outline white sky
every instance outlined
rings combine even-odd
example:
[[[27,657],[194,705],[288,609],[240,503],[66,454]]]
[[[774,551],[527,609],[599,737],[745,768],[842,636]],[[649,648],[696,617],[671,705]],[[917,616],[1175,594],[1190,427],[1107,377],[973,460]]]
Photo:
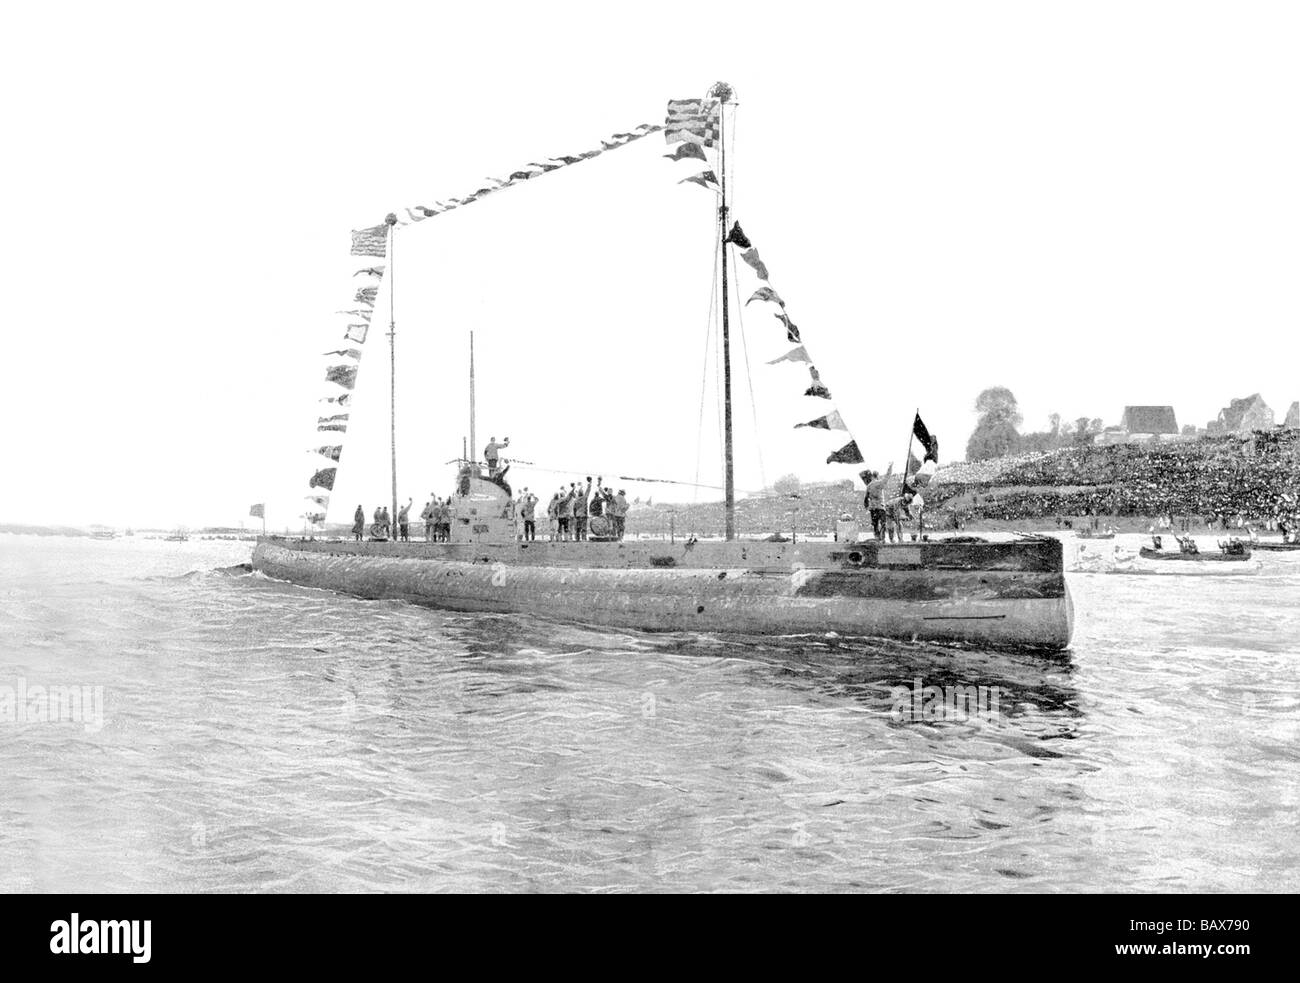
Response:
[[[756,244],[871,467],[900,459],[917,405],[951,461],[965,450],[975,394],[990,384],[1010,386],[1033,430],[1053,411],[1117,421],[1125,403],[1173,403],[1180,423],[1206,423],[1229,398],[1260,391],[1280,416],[1300,393],[1296,368],[1300,257],[1300,6],[1281,3],[721,3],[464,5],[406,4],[11,4],[0,46],[4,148],[0,198],[7,321],[3,350],[10,422],[0,444],[0,521],[154,525],[239,523],[251,502],[266,501],[272,526],[297,525],[316,446],[325,352],[339,345],[352,287],[349,232],[402,207],[465,194],[534,160],[594,148],[609,134],[663,118],[666,99],[699,96],[718,78],[737,88],[734,213]],[[711,193],[676,181],[697,169],[668,161],[656,136],[401,231],[397,265],[400,497],[445,493],[467,423],[466,332],[477,332],[480,442],[509,434],[518,457],[559,468],[693,479],[710,277]],[[821,464],[837,436],[792,429],[803,368],[761,364],[787,347],[771,314],[752,304],[745,316],[763,455],[760,469],[742,354],[737,352],[737,485],[745,490],[792,470],[811,480],[855,473]],[[330,520],[388,499],[387,343],[376,326],[363,360]],[[699,480],[717,482],[716,403],[709,391]],[[549,491],[562,476],[517,468],[516,484]],[[631,494],[690,500],[690,490],[633,485]]]

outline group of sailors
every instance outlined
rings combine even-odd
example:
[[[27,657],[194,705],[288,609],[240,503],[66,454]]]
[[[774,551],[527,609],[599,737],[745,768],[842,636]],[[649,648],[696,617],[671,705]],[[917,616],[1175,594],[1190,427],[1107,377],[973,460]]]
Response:
[[[631,506],[622,488],[615,494],[611,488],[603,484],[603,477],[598,477],[595,484],[588,475],[584,486],[581,482],[573,482],[566,488],[562,485],[548,504],[547,513],[552,541],[587,541],[593,532],[599,539],[623,540],[625,531],[625,518]],[[591,519],[601,519],[597,524]]]
[[[875,471],[864,471],[859,474],[866,486],[864,505],[869,514],[874,538],[879,542],[905,542],[905,526],[915,526],[909,537],[914,540],[924,537],[924,519],[925,501],[921,493],[931,482],[937,469],[936,452],[914,469],[909,466],[910,475],[891,492],[889,488],[892,468],[884,476]]]
[[[409,541],[409,512],[412,500],[398,510],[396,525],[393,521],[387,506],[376,507],[373,516],[373,523],[370,528],[370,536],[375,539],[395,539],[399,538],[403,541]],[[365,511],[360,503],[355,510],[352,531],[355,540],[359,542],[365,537],[366,531]]]

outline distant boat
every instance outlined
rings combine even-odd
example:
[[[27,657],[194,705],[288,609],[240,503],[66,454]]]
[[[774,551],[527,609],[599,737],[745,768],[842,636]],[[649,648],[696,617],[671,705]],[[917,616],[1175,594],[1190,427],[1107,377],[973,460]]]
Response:
[[[115,538],[117,534],[114,530],[104,529],[90,531],[90,538],[101,540],[111,540]]]
[[[1083,529],[1077,531],[1077,538],[1091,540],[1106,540],[1115,538],[1116,532],[1112,529],[1108,529],[1103,530],[1099,529],[1095,530]]]
[[[183,530],[178,530],[174,533],[165,537],[165,541],[174,542],[183,542],[188,541],[188,534]]]
[[[1250,559],[1252,552],[1248,549],[1236,552],[1221,551],[1203,552],[1178,552],[1159,550],[1144,546],[1140,550],[1140,554],[1144,559],[1166,561],[1203,562],[1242,562]]]

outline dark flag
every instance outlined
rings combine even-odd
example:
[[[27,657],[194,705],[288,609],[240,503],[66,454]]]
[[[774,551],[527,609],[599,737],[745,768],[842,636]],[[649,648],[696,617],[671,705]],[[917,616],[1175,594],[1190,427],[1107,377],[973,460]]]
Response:
[[[689,142],[684,142],[677,148],[673,154],[663,156],[669,159],[676,161],[687,159],[698,159],[707,162],[707,159],[701,147],[697,144]]]
[[[334,461],[338,462],[340,458],[342,449],[342,445],[329,445],[316,448],[317,453]]]
[[[317,428],[318,432],[333,432],[346,433],[348,428],[347,423],[334,423],[330,424],[320,424]]]
[[[548,172],[557,169],[562,165],[551,163],[530,162],[529,166],[541,167],[544,172]]]
[[[584,158],[575,156],[564,156],[550,159],[554,161],[560,161],[565,165],[571,165],[581,161]]]
[[[738,222],[736,222],[726,237],[724,241],[728,243],[733,243],[742,249],[747,249],[752,248],[752,244],[743,231]]]
[[[812,397],[822,398],[827,400],[831,399],[831,394],[828,388],[823,385],[818,372],[814,366],[810,365],[809,369],[813,384],[805,391],[804,395]]]
[[[928,449],[932,438],[925,424],[920,417],[918,412],[915,416],[913,427],[913,433],[916,438],[924,447]]]
[[[856,440],[852,440],[846,445],[837,451],[828,456],[826,463],[841,463],[852,464],[863,463],[864,459],[859,450]]]
[[[930,461],[934,461],[937,466],[938,460],[938,444],[937,435],[932,434],[930,440],[925,456],[925,460]]]
[[[354,277],[360,275],[369,275],[382,278],[384,274],[385,266],[381,265],[358,270],[354,273]]]
[[[250,506],[249,515],[254,517],[265,518],[265,509],[264,502]]]
[[[511,181],[518,180],[527,180],[536,175],[537,172],[523,171],[516,171],[511,174],[510,177]]]
[[[357,365],[338,365],[327,367],[326,376],[326,381],[335,383],[349,390],[354,389],[357,371]]]
[[[792,343],[798,344],[801,340],[798,328],[783,311],[774,316],[783,323],[787,331],[787,339]]]
[[[337,470],[334,466],[317,471],[312,477],[309,484],[311,488],[322,487],[328,490],[332,490]]]
[[[351,255],[360,256],[386,257],[387,233],[388,227],[385,223],[367,229],[351,231],[352,239]]]

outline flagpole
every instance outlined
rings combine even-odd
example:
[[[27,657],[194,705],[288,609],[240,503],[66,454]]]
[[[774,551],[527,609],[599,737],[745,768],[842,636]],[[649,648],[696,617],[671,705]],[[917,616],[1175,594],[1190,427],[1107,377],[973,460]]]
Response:
[[[907,480],[909,476],[909,469],[911,454],[911,447],[915,437],[915,420],[919,415],[919,405],[914,412],[914,419],[912,427],[909,430],[909,441],[904,459],[904,465],[902,481],[902,491],[900,491],[900,496],[905,493],[908,486]]]
[[[395,529],[397,520],[397,457],[395,415],[395,287],[395,241],[396,215],[391,213],[385,218],[389,228],[389,265],[388,272],[390,288],[390,329],[388,336],[390,343],[390,427],[391,449],[391,492],[392,496],[391,529]]]
[[[475,375],[474,342],[474,334],[471,330],[470,335],[469,393],[470,397],[470,427],[469,442],[477,448],[476,427],[476,398]],[[472,467],[470,473],[477,477],[479,472],[477,466],[477,451],[476,449]],[[466,453],[467,465],[471,463]]]
[[[721,292],[724,400],[724,450],[725,540],[735,540],[735,509],[731,374],[729,339],[728,266],[727,261],[727,226],[725,108],[726,101],[732,93],[726,83],[717,83],[709,90],[709,96],[719,98],[720,187],[721,191],[720,220],[721,254]]]

